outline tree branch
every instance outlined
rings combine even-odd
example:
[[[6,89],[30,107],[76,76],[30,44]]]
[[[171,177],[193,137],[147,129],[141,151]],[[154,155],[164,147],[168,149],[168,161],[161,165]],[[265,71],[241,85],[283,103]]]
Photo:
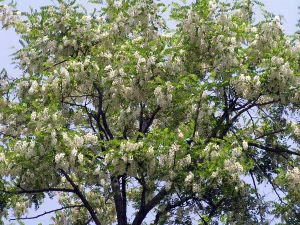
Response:
[[[67,180],[71,185],[74,189],[74,193],[80,198],[84,205],[86,209],[87,209],[96,225],[101,225],[101,224],[95,212],[90,204],[86,198],[82,193],[79,188],[74,182],[71,178],[64,170],[60,169],[60,172],[64,175]]]
[[[125,174],[124,174],[121,179],[122,179],[122,187],[121,185],[122,190],[123,206],[125,212],[126,220],[126,224],[127,222],[127,199],[126,188],[126,184],[127,180],[126,182],[127,175]]]
[[[86,206],[83,205],[75,205],[71,206],[67,206],[52,210],[48,211],[46,211],[43,213],[36,216],[29,217],[25,217],[15,218],[10,219],[10,221],[17,220],[24,220],[35,219],[51,213],[59,211],[66,209],[73,208],[81,208]]]
[[[194,140],[196,133],[196,131],[198,127],[198,119],[200,111],[200,101],[198,101],[197,106],[196,113],[194,119],[194,123],[195,123],[194,125],[192,137]]]
[[[145,104],[141,102],[140,101],[140,106],[141,108],[139,118],[139,132],[142,132],[143,128],[144,118],[144,111],[143,113],[145,106]]]
[[[286,149],[282,148],[284,147],[276,146],[276,148],[271,147],[262,145],[263,144],[260,144],[252,142],[248,142],[248,145],[254,147],[262,149],[270,152],[279,153],[286,153],[294,155],[300,156],[300,153]]]
[[[142,224],[143,221],[149,212],[150,211],[165,197],[168,193],[165,188],[162,188],[158,193],[158,194],[151,199],[145,206],[144,208],[140,208],[140,209],[137,213],[135,218],[132,224],[133,225],[138,225]]]
[[[161,216],[164,214],[168,213],[169,212],[177,207],[181,206],[183,204],[192,198],[192,196],[187,196],[177,201],[172,204],[169,202],[163,211],[159,211],[156,215],[154,222],[155,225],[157,225],[159,221]]]
[[[252,171],[250,169],[249,173],[250,171],[250,175],[252,179],[252,183],[253,183],[255,189],[255,193],[256,197],[259,202],[258,206],[259,208],[261,222],[263,225],[264,220],[263,222],[263,214],[261,204],[259,195],[257,187],[254,176]]]
[[[141,209],[144,209],[146,204],[146,194],[148,189],[146,184],[145,181],[145,176],[144,178],[143,174],[141,174],[141,178],[136,177],[134,178],[138,181],[142,188],[141,198],[140,202],[141,200]]]
[[[255,137],[255,140],[258,140],[259,139],[267,136],[276,134],[286,131],[286,129],[280,129],[278,130],[274,130],[273,132],[265,133],[259,136]]]
[[[152,113],[147,121],[147,124],[144,125],[142,131],[142,133],[146,134],[147,133],[155,118],[155,117],[160,110],[161,108],[162,107],[158,106],[157,107]]]
[[[120,188],[119,178],[112,176],[111,179],[111,185],[113,193],[114,200],[116,208],[117,214],[118,225],[127,225],[127,221],[126,208],[123,206],[127,204],[125,201],[124,196],[123,197]]]
[[[103,94],[101,90],[95,82],[93,85],[97,91],[98,93],[98,111],[96,116],[98,119],[100,125],[100,118],[102,119],[102,123],[103,123],[104,130],[107,136],[111,139],[115,138],[114,137],[108,125],[106,117],[106,113],[103,110]]]
[[[55,67],[56,66],[61,65],[59,64],[63,64],[63,63],[68,61],[68,59],[64,59],[66,60],[63,60],[59,62],[55,63],[51,66],[46,68],[43,70],[44,72],[49,70]]]
[[[2,190],[2,192],[10,194],[32,194],[48,192],[74,192],[74,190],[73,189],[63,188],[52,188],[44,189],[30,190],[26,190],[20,187],[19,188],[23,190],[19,191],[10,191]]]

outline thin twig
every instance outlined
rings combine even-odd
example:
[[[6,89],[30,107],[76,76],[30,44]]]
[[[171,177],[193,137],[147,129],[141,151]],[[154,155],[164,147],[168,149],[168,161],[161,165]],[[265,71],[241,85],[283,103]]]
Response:
[[[48,192],[74,192],[74,190],[73,189],[63,188],[53,188],[43,189],[31,190],[27,190],[20,187],[19,188],[23,190],[17,191],[12,191],[0,190],[3,192],[9,194],[32,194]]]
[[[14,218],[10,219],[10,221],[19,220],[24,220],[35,219],[51,213],[59,211],[66,209],[73,208],[81,208],[85,206],[83,205],[75,205],[71,206],[67,206],[52,210],[48,211],[46,211],[43,213],[35,216],[29,217],[24,217]]]

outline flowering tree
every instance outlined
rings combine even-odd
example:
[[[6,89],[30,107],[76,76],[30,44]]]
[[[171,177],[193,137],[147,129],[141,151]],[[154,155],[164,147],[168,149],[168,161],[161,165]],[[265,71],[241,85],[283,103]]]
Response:
[[[278,17],[266,14],[264,21],[255,22],[252,7],[261,3],[252,0],[236,1],[228,4],[215,0],[202,0],[188,5],[172,4],[171,17],[177,24],[177,29],[171,30],[161,15],[168,9],[164,4],[150,0],[127,0],[122,1],[108,0],[103,4],[98,3],[94,12],[88,12],[74,1],[58,0],[58,4],[44,7],[26,14],[6,5],[0,5],[0,18],[3,28],[15,28],[23,47],[14,54],[14,62],[22,72],[22,77],[14,78],[1,71],[0,125],[1,133],[0,156],[0,196],[1,218],[23,221],[54,212],[54,224],[116,224],[120,225],[165,224],[269,224],[268,220],[276,217],[279,224],[300,224],[300,181],[299,160],[300,128],[298,124],[300,103],[299,80],[300,44],[295,36],[288,37],[283,31]],[[47,196],[57,198],[62,207],[32,217],[25,214],[32,205],[39,207]],[[272,198],[268,197],[263,189],[264,185],[273,191]],[[14,213],[14,219],[8,216],[11,209]]]

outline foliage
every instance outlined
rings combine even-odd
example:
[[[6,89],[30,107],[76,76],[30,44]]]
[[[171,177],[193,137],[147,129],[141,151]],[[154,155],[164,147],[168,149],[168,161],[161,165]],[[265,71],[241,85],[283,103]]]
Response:
[[[283,31],[278,17],[267,14],[264,20],[256,22],[253,7],[262,3],[249,0],[235,1],[231,4],[215,0],[203,0],[192,3],[172,3],[170,17],[166,22],[162,14],[168,12],[168,6],[152,0],[108,0],[100,5],[91,13],[73,1],[59,0],[57,4],[26,12],[20,12],[8,6],[0,5],[2,28],[14,28],[21,38],[22,48],[16,52],[14,60],[23,75],[13,79],[4,69],[1,73],[0,125],[1,133],[0,158],[1,189],[0,202],[2,218],[7,218],[9,210],[13,210],[16,221],[26,221],[26,211],[34,204],[37,209],[47,196],[58,197],[61,208],[55,210],[54,224],[162,224],[267,224],[271,223],[288,224],[299,224],[300,190],[299,152],[300,128],[298,123],[300,102],[299,81],[300,45],[296,36],[288,37]],[[273,199],[269,198],[264,191],[264,184],[273,192]],[[171,21],[177,25],[174,30],[169,29]]]

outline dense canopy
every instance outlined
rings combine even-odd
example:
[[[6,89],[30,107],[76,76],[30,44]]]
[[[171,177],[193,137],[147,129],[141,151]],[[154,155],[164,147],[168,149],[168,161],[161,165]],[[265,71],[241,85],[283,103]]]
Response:
[[[58,199],[61,208],[54,209],[53,224],[95,224],[99,225],[182,224],[300,224],[300,178],[299,161],[300,127],[299,123],[300,103],[300,51],[299,34],[287,36],[282,29],[280,17],[265,12],[262,20],[256,20],[255,12],[259,10],[260,2],[253,0],[238,0],[228,3],[216,0],[198,0],[190,4],[174,2],[169,6],[155,0],[108,0],[102,3],[94,0],[95,11],[87,10],[75,1],[60,0],[52,5],[28,12],[18,12],[17,6],[0,4],[0,19],[3,29],[15,28],[23,47],[16,52],[13,59],[22,74],[19,78],[2,70],[0,88],[0,215],[13,223],[17,220],[25,222],[41,215],[27,216],[28,209],[33,206],[39,208],[47,197]]]

